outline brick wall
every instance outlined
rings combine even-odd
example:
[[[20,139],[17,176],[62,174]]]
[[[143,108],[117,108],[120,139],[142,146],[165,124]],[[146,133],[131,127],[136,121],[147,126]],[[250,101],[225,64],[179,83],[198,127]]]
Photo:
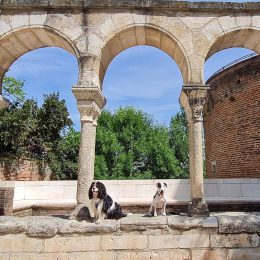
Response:
[[[3,158],[1,159],[0,160],[0,180],[17,180],[24,181],[35,180],[33,181],[42,180],[49,180],[50,178],[50,173],[51,173],[49,168],[47,164],[41,163],[40,164],[33,160],[25,159],[21,159],[17,160]]]
[[[206,162],[207,178],[225,178],[260,177],[260,83],[260,55],[247,60],[239,63],[227,69],[214,77],[207,82],[211,87],[208,97],[208,101],[204,113],[205,142]]]
[[[0,187],[0,216],[3,215],[10,215],[12,214],[13,206],[14,188],[15,187]]]

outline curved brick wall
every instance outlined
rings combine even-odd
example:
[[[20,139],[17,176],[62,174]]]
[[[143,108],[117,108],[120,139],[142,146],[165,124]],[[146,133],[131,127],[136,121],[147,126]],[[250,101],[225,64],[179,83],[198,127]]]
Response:
[[[211,90],[209,91],[207,104],[205,108],[204,115],[205,141],[207,178],[225,178],[260,177],[260,55],[236,64],[213,77],[206,83],[211,86]]]

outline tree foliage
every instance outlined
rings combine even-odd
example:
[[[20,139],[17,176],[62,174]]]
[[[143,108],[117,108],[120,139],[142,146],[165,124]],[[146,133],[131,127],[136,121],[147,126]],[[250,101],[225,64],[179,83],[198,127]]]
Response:
[[[189,147],[188,132],[188,128],[187,119],[185,113],[183,109],[182,109],[171,119],[169,128],[170,134],[170,144],[172,149],[173,149],[175,157],[178,161],[179,167],[181,170],[179,173],[179,178],[189,178],[189,155],[188,151]]]
[[[72,125],[64,100],[59,100],[59,94],[55,93],[45,96],[42,107],[39,108],[36,100],[30,99],[23,101],[20,98],[18,102],[15,97],[16,93],[13,93],[14,100],[9,107],[0,110],[0,152],[1,156],[24,157],[28,157],[38,159],[47,159],[48,154],[55,149],[59,141],[62,138],[61,133],[64,128]]]
[[[60,139],[55,149],[52,150],[48,157],[49,161],[49,165],[52,171],[52,179],[67,180],[65,179],[75,180],[77,179],[78,161],[79,148],[80,138],[80,133],[75,131],[73,128],[69,128],[69,130],[64,137]]]
[[[121,108],[112,115],[109,111],[103,111],[98,121],[96,145],[95,177],[99,179],[130,179],[137,178],[141,179],[150,178],[176,178],[181,170],[170,146],[170,139],[167,127],[155,124],[149,115],[141,111],[131,107]]]
[[[2,84],[3,91],[3,95],[10,100],[13,104],[17,104],[21,103],[25,101],[25,93],[23,89],[24,83],[24,81],[21,81],[16,79],[12,77],[4,77]]]

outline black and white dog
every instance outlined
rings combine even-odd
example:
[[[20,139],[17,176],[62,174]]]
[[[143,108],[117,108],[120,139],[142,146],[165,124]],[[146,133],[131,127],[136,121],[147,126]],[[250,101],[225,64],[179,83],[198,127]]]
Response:
[[[159,205],[159,203],[163,203],[162,206],[162,215],[166,216],[166,206],[167,202],[165,196],[165,189],[167,188],[167,184],[165,183],[159,182],[156,184],[157,190],[153,198],[153,201],[151,205],[149,210],[149,214],[153,216],[157,216],[157,209]]]
[[[128,214],[123,213],[121,208],[120,205],[113,201],[113,199],[107,194],[105,185],[101,182],[97,181],[98,182],[92,182],[92,183],[89,189],[89,196],[90,202],[89,209],[91,217],[94,217],[96,225],[102,222],[105,218],[112,219],[119,219],[123,217],[126,217]]]

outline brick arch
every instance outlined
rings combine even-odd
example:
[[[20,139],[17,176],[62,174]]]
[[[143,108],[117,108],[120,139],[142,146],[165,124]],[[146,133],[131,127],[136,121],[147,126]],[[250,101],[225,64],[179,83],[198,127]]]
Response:
[[[118,32],[111,37],[104,45],[101,52],[101,55],[99,71],[99,78],[102,86],[103,79],[108,66],[114,57],[124,50],[131,47],[141,45],[146,45],[155,47],[165,52],[174,59],[178,66],[182,74],[183,80],[184,82],[188,82],[190,77],[190,65],[188,61],[188,58],[182,46],[173,36],[166,32],[161,29],[155,27],[149,26],[135,26],[126,28]]]
[[[52,28],[46,27],[25,27],[10,31],[0,38],[0,86],[4,76],[7,71],[12,64],[21,56],[26,53],[39,48],[46,47],[59,47],[69,52],[79,58],[79,53],[73,43],[65,36],[56,30]]]
[[[260,53],[260,46],[259,42],[260,36],[260,29],[247,27],[243,28],[239,28],[233,29],[225,32],[217,37],[214,42],[210,47],[208,51],[206,57],[205,61],[206,60],[211,56],[217,52],[222,50],[225,49],[233,47],[241,47],[249,49],[256,52],[256,53]]]

